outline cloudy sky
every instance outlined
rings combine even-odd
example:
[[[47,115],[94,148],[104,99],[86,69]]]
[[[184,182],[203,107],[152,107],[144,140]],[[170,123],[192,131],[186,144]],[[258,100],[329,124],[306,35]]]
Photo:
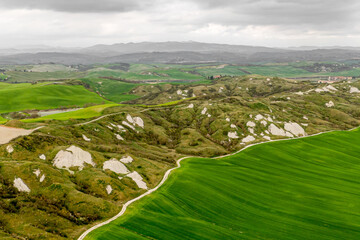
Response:
[[[0,48],[20,46],[41,45],[76,47],[98,44],[150,41],[196,41],[218,43],[271,46],[275,47],[298,46],[329,46],[333,45],[350,46],[360,46],[360,1],[356,0],[227,0],[92,0],[0,0],[0,27],[1,31]]]

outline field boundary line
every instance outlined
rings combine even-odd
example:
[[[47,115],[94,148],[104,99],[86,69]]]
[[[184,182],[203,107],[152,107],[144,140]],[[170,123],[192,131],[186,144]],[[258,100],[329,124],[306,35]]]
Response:
[[[166,171],[166,172],[160,183],[154,188],[149,190],[143,194],[131,200],[130,200],[124,204],[121,210],[118,214],[111,218],[90,228],[83,233],[78,239],[79,240],[84,240],[87,235],[91,232],[99,228],[112,222],[122,216],[125,212],[128,206],[133,203],[150,194],[154,192],[162,186],[168,178],[171,172],[181,167],[181,161],[185,159],[192,158],[205,158],[207,157],[188,156],[180,158],[176,162],[177,166]],[[248,145],[241,149],[233,153],[221,156],[211,158],[214,159],[218,159],[227,157],[235,155],[253,146],[274,142],[284,141],[288,141],[312,137],[328,133],[335,132],[339,132],[352,131],[359,128],[360,127],[356,127],[351,129],[345,130],[332,130],[304,136],[293,138],[279,139],[256,143]]]

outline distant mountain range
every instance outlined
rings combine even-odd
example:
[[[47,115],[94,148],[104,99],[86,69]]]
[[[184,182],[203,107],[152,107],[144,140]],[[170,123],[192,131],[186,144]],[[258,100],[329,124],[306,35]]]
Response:
[[[189,63],[202,63],[217,62],[246,64],[262,62],[277,62],[310,61],[338,61],[360,59],[360,48],[354,47],[314,47],[310,46],[286,48],[287,49],[252,46],[203,43],[198,42],[144,42],[140,43],[124,43],[109,45],[96,45],[91,47],[81,48],[55,48],[44,46],[29,47],[20,49],[0,49],[0,64],[38,64],[45,63],[78,64],[111,63],[181,63],[185,64]]]

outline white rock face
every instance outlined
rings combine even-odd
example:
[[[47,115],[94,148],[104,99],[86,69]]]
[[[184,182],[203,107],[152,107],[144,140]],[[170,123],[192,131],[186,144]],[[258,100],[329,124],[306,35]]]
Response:
[[[116,125],[117,128],[122,132],[126,132],[126,129],[121,125]]]
[[[254,129],[252,128],[248,128],[248,131],[252,134],[254,134]]]
[[[305,94],[304,93],[300,91],[294,94],[301,96]]]
[[[201,114],[204,115],[206,114],[207,110],[206,106],[202,111]]]
[[[115,134],[116,138],[119,140],[123,141],[124,139],[121,135],[117,134]]]
[[[39,176],[41,173],[40,169],[36,169],[33,173],[37,176],[35,177],[39,177]]]
[[[207,117],[211,118],[209,117],[213,116],[211,114],[207,114]]]
[[[329,101],[328,103],[325,103],[325,106],[329,108],[332,107],[336,106],[335,105],[333,101]]]
[[[25,192],[29,193],[30,192],[30,188],[25,184],[21,178],[15,178],[14,182],[14,186],[17,190],[21,192]]]
[[[108,195],[110,195],[111,194],[113,190],[111,186],[112,185],[107,185],[106,190]]]
[[[82,136],[85,141],[90,142],[91,140],[91,139],[87,137],[83,134]]]
[[[237,133],[238,132],[228,132],[228,137],[231,139],[238,139],[239,137]]]
[[[231,124],[230,127],[236,129],[237,128],[235,124]]]
[[[142,118],[138,117],[134,117],[133,119],[135,124],[142,128],[144,128],[144,122]]]
[[[226,118],[226,121],[229,122],[230,122],[230,118]]]
[[[69,169],[72,167],[79,167],[80,172],[85,166],[85,163],[90,165],[94,167],[95,165],[96,164],[92,161],[92,157],[91,154],[85,151],[80,148],[75,146],[72,146],[68,148],[69,149],[59,151],[55,157],[53,161],[53,165],[58,168],[61,169],[65,169],[69,171],[70,173],[74,173]]]
[[[338,90],[334,87],[330,85],[328,86],[326,86],[322,88],[319,88],[315,89],[315,92],[319,93],[322,92],[329,92],[336,91]]]
[[[42,154],[38,157],[42,160],[46,160],[46,156],[43,154]]]
[[[303,119],[308,120],[309,120],[307,116],[303,116]]]
[[[296,136],[306,136],[305,130],[297,123],[285,123],[284,128],[287,131],[291,133]]]
[[[110,126],[107,126],[107,129],[108,127],[111,131],[112,130],[114,129]]]
[[[263,120],[262,119],[261,123],[264,127],[265,126],[267,125],[267,121]]]
[[[258,121],[264,119],[264,117],[260,114],[259,114],[255,116],[255,120]]]
[[[132,125],[125,121],[123,121],[122,124],[132,129],[133,130],[135,130],[135,127]]]
[[[301,125],[306,127],[310,125],[309,124],[303,123],[301,123]]]
[[[271,124],[268,129],[268,130],[272,135],[279,136],[286,136],[286,135],[285,131],[281,128],[278,128],[276,125],[272,124]]]
[[[269,116],[267,119],[268,122],[273,122],[273,119]]]
[[[114,172],[118,174],[126,174],[130,172],[123,163],[122,163],[116,159],[112,158],[114,159],[107,160],[109,161],[104,162],[103,166],[103,170],[107,170],[107,169]]]
[[[140,174],[135,171],[131,173],[126,176],[129,177],[137,184],[139,188],[144,189],[148,189],[147,185],[146,184],[143,180],[143,179]]]
[[[194,108],[194,104],[190,104],[187,108],[189,109],[193,109]]]
[[[222,93],[224,89],[223,87],[220,87],[218,91],[220,93]]]
[[[271,141],[271,138],[268,136],[263,136],[263,138],[269,141]]]
[[[252,136],[250,135],[242,139],[243,144],[244,143],[246,143],[250,142],[255,141],[255,138]]]
[[[256,125],[254,122],[250,121],[248,122],[247,122],[246,126],[249,127],[255,127]]]
[[[14,150],[15,149],[11,146],[13,145],[8,145],[6,148],[7,152],[11,154]]]
[[[293,138],[294,136],[292,133],[288,132],[286,132],[285,135],[287,137]]]
[[[129,123],[134,124],[135,122],[131,115],[129,114],[127,114],[126,118]]]
[[[177,94],[180,95],[182,95],[182,93],[183,95],[182,90],[177,90]]]
[[[40,178],[39,180],[41,184],[45,179],[45,175],[43,174]]]
[[[359,89],[355,87],[351,87],[350,89],[350,93],[360,93],[360,90]]]
[[[126,156],[123,157],[119,160],[123,163],[127,163],[125,164],[133,162],[134,160],[131,156],[127,156],[125,157]]]

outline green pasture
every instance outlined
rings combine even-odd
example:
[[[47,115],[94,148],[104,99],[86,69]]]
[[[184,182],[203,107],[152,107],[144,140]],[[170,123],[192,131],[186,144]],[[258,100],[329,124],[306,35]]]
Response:
[[[87,239],[170,239],[174,240],[195,239],[313,239],[321,240],[338,239],[360,239],[360,144],[360,129],[349,132],[333,132],[312,137],[299,139],[266,143],[251,147],[235,155],[219,159],[190,158],[182,162],[182,167],[173,172],[163,186],[157,191],[130,206],[124,216],[90,233]]]

